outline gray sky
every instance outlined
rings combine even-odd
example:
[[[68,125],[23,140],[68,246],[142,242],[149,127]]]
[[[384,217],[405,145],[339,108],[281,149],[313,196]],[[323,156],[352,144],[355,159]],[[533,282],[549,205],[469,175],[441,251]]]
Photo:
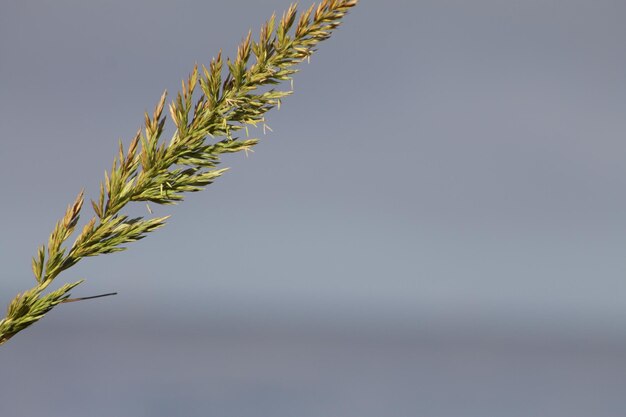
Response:
[[[462,323],[469,319],[497,323],[538,324],[585,329],[623,329],[626,324],[626,171],[626,45],[626,3],[618,1],[363,1],[295,78],[295,94],[267,118],[273,130],[247,159],[237,154],[224,160],[233,169],[205,192],[191,196],[182,205],[157,212],[174,214],[168,226],[121,254],[87,260],[58,279],[68,281],[83,277],[88,280],[76,294],[120,291],[115,300],[83,305],[57,314],[163,316],[255,315],[275,319],[287,317],[390,323]],[[1,304],[32,284],[30,258],[82,186],[92,198],[105,171],[110,166],[118,137],[128,140],[166,87],[172,94],[195,62],[205,63],[221,48],[230,56],[249,27],[255,30],[271,12],[286,9],[285,1],[3,1],[0,5],[0,175],[2,179],[0,261],[2,265]]]

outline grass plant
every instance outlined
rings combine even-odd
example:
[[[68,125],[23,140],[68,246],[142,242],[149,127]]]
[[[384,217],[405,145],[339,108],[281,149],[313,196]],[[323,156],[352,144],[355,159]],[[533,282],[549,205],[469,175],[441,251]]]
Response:
[[[182,201],[186,193],[201,191],[224,173],[226,168],[218,168],[222,154],[248,151],[259,142],[257,138],[239,138],[237,133],[251,126],[265,125],[265,112],[280,105],[283,98],[291,94],[292,90],[283,88],[297,71],[296,66],[311,56],[319,43],[329,38],[349,10],[357,4],[358,0],[323,0],[299,14],[294,3],[278,20],[275,14],[262,26],[257,40],[252,40],[251,31],[239,46],[235,59],[223,59],[221,52],[205,67],[195,66],[187,79],[183,80],[181,90],[167,106],[175,131],[167,142],[161,138],[165,125],[166,91],[161,97],[152,114],[146,113],[143,127],[139,129],[126,148],[120,140],[117,156],[101,184],[97,199],[89,201],[94,213],[82,227],[77,228],[85,199],[82,190],[68,207],[62,219],[57,222],[46,244],[41,245],[32,260],[32,269],[36,282],[33,287],[17,295],[9,304],[6,315],[0,322],[0,345],[39,320],[52,309],[62,303],[80,300],[71,296],[70,292],[84,281],[68,282],[53,290],[48,289],[61,274],[85,258],[126,250],[127,243],[137,241],[164,225],[168,217],[131,217],[123,212],[130,203],[139,202],[167,205]],[[74,242],[69,246],[68,239],[75,235]]]

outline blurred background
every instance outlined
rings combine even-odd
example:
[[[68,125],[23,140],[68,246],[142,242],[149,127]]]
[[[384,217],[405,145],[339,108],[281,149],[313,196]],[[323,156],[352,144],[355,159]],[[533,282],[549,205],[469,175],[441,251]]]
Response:
[[[233,168],[205,192],[192,195],[180,206],[153,209],[157,215],[172,214],[170,224],[122,253],[86,260],[60,277],[58,283],[86,279],[73,296],[119,291],[116,297],[63,305],[1,348],[0,416],[286,416],[432,416],[623,416],[626,405],[626,48],[625,1],[474,0],[362,1],[294,80],[295,94],[268,115],[269,130],[253,154],[228,156],[223,164]],[[94,198],[105,169],[109,169],[119,137],[127,143],[166,87],[173,95],[195,62],[205,63],[222,48],[230,57],[250,27],[256,32],[266,18],[289,7],[284,0],[244,1],[3,0],[0,4],[0,223],[1,305],[34,283],[29,260],[81,188]],[[142,204],[134,212],[148,215]]]

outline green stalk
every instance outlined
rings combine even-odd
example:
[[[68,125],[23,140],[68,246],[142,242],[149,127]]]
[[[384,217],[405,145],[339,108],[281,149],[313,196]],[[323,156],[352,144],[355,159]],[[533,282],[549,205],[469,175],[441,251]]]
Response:
[[[129,218],[122,210],[133,201],[168,205],[183,200],[185,193],[201,191],[227,170],[217,168],[222,154],[247,151],[258,143],[258,139],[240,139],[235,133],[250,126],[265,125],[265,113],[280,104],[282,99],[293,91],[271,88],[292,79],[296,66],[313,54],[318,43],[329,38],[349,10],[357,4],[358,0],[324,0],[298,15],[296,5],[292,4],[277,24],[275,14],[261,28],[258,41],[252,41],[251,32],[239,46],[236,58],[223,60],[220,52],[207,67],[195,67],[168,108],[176,130],[168,142],[160,140],[167,118],[163,115],[167,94],[163,94],[152,115],[145,114],[144,127],[139,130],[125,151],[120,141],[118,154],[100,187],[99,199],[90,201],[94,214],[84,226],[71,246],[64,245],[70,236],[74,234],[84,202],[82,190],[53,230],[46,245],[41,245],[31,263],[37,285],[15,297],[9,304],[6,317],[0,321],[0,345],[41,318],[58,304],[78,300],[69,298],[71,290],[84,281],[68,282],[50,293],[43,293],[58,276],[84,258],[126,250],[125,245],[143,238],[149,233],[163,226],[169,216],[150,218],[139,217]],[[228,69],[222,77],[224,62]],[[253,55],[255,63],[248,64]]]

